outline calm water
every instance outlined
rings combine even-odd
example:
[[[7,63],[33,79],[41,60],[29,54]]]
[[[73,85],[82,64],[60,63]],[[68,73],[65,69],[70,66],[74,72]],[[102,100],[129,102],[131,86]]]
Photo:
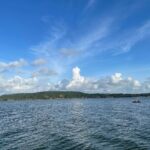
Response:
[[[147,98],[143,100],[141,104],[133,104],[130,99],[105,99],[71,100],[62,100],[28,101],[14,101],[0,102],[0,150],[143,150],[150,149],[150,99]]]

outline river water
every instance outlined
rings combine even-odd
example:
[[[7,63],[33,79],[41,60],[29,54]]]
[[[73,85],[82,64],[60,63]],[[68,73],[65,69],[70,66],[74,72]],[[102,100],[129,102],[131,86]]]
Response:
[[[0,150],[150,150],[150,99],[148,98],[142,99],[142,103],[137,104],[133,103],[131,98],[118,99],[86,99],[82,100],[78,99],[66,100],[44,100],[12,101],[6,101],[0,102]]]

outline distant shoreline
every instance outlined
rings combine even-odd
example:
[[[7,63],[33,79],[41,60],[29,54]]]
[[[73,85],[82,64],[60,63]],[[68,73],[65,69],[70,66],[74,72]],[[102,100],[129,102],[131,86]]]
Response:
[[[87,93],[72,91],[46,91],[44,92],[28,93],[24,93],[12,94],[4,95],[0,96],[0,101],[15,100],[41,100],[58,99],[87,99],[92,98],[96,99],[101,98],[127,98],[134,97],[132,98],[141,97],[149,97],[150,95],[150,93],[141,93],[137,94],[117,93],[103,93],[105,94],[99,93]]]

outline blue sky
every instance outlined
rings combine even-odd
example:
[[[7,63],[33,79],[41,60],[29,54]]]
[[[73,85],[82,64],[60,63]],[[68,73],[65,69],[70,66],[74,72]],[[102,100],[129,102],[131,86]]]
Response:
[[[0,93],[25,92],[47,90],[75,90],[91,92],[149,92],[150,63],[149,57],[150,53],[150,0],[128,0],[124,1],[114,0],[34,0],[0,0],[0,7],[0,78],[1,82],[0,89]],[[7,91],[3,89],[7,87]]]

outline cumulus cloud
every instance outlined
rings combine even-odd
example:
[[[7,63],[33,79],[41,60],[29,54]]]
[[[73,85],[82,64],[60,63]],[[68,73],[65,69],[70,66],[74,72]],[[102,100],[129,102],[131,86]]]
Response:
[[[1,72],[9,70],[16,68],[22,67],[28,64],[26,60],[22,59],[21,59],[7,63],[3,62],[0,62],[0,72]]]
[[[72,79],[70,80],[66,79],[58,81],[58,83],[53,83],[50,77],[50,76],[52,72],[48,70],[40,70],[39,72],[47,74],[48,75],[44,77],[46,78],[41,78],[38,74],[34,76],[26,78],[24,77],[19,76],[15,76],[9,79],[4,77],[0,76],[0,94],[9,93],[31,92],[35,92],[49,90],[62,90],[79,91],[93,93],[134,93],[149,92],[150,88],[150,79],[145,80],[147,81],[141,82],[131,77],[125,77],[120,73],[116,73],[110,76],[103,77],[98,79],[88,78],[82,75],[81,75],[79,67],[74,67],[72,70]]]
[[[0,93],[2,94],[13,93],[28,92],[32,92],[34,90],[35,86],[36,85],[38,81],[37,78],[24,78],[19,76],[15,76],[9,79],[7,79],[3,77],[0,78]]]
[[[73,76],[71,81],[70,82],[67,86],[66,88],[69,89],[78,89],[79,87],[79,89],[87,82],[85,78],[84,77],[80,75],[80,69],[78,67],[74,67],[76,68],[73,68],[72,72]]]
[[[28,93],[44,91],[50,90],[54,89],[54,85],[50,84],[48,80],[41,78],[43,79],[36,77],[27,77],[27,78],[19,76],[15,76],[13,77],[9,79],[8,79],[4,77],[0,77],[0,92],[1,96],[3,94],[20,93]]]
[[[130,77],[124,78],[122,74],[120,73],[115,73],[114,75],[102,78],[95,80],[97,79],[92,79],[84,77],[85,76],[80,75],[80,70],[78,67],[74,67],[72,71],[73,75],[72,79],[68,84],[66,87],[67,90],[76,90],[90,92],[108,93],[117,93],[124,92],[122,93],[138,92],[140,91],[142,87],[141,83],[137,80],[134,79]]]
[[[113,75],[112,75],[111,79],[112,77],[112,82],[115,83],[117,83],[121,81],[122,79],[122,74],[120,73],[116,73]]]

